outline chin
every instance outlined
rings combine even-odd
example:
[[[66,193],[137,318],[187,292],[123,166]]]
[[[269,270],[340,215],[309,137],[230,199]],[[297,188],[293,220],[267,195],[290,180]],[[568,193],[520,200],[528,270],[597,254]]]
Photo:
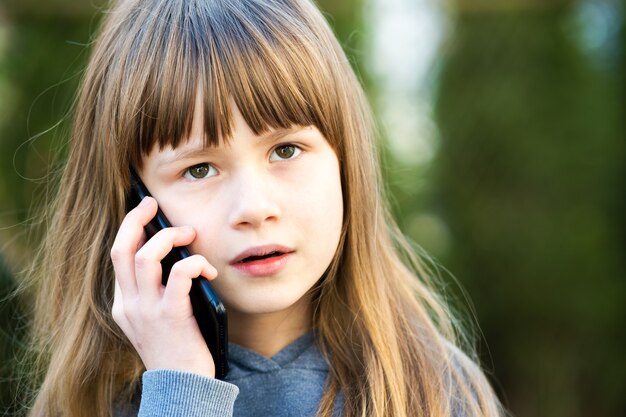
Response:
[[[241,314],[251,315],[258,314],[269,314],[281,312],[287,312],[292,309],[296,309],[301,305],[300,301],[307,302],[303,298],[303,294],[296,297],[292,296],[286,296],[278,291],[272,291],[265,294],[237,294],[236,300],[229,297],[224,297],[223,300],[227,309],[227,313],[231,311]]]

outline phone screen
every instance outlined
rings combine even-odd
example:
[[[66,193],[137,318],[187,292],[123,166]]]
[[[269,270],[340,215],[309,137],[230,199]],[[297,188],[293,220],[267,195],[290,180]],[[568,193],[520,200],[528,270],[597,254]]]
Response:
[[[223,380],[228,371],[227,330],[227,320],[226,309],[207,279],[200,276],[192,280],[192,287],[190,291],[190,296],[193,312],[203,337],[215,362],[216,378]],[[133,168],[131,166],[131,188],[127,198],[127,212],[138,205],[143,198],[151,195]],[[166,284],[172,267],[176,262],[190,256],[189,250],[185,247],[174,247],[170,253],[161,261],[162,271],[162,284]],[[145,228],[146,234],[148,239],[161,229],[172,226],[159,207],[156,215]]]

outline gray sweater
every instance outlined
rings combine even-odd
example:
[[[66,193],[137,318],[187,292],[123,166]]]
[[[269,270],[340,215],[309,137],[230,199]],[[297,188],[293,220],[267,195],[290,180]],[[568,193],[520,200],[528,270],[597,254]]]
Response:
[[[143,384],[138,413],[139,417],[191,417],[264,416],[285,417],[314,416],[323,393],[329,366],[315,343],[315,334],[311,332],[299,338],[269,359],[235,344],[229,344],[229,360],[230,370],[225,382],[191,373],[169,370],[158,370],[146,371],[143,376]],[[114,415],[121,416],[137,415],[137,406],[123,409],[118,407]],[[339,415],[342,400],[338,399],[334,414]]]

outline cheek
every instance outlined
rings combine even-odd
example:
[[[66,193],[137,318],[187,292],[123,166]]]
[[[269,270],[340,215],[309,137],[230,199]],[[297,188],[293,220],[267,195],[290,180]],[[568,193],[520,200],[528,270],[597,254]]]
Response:
[[[214,255],[214,251],[210,251],[210,248],[215,248],[219,240],[217,236],[218,226],[221,223],[217,214],[219,208],[205,202],[197,202],[190,198],[185,198],[182,203],[180,198],[176,198],[176,207],[163,205],[162,210],[167,213],[167,216],[173,226],[192,226],[196,232],[196,238],[189,247],[191,253],[199,253],[210,259]]]
[[[311,193],[309,203],[306,208],[310,216],[323,224],[336,227],[337,223],[341,224],[343,216],[343,203],[341,187],[332,180],[325,182],[317,189],[315,193]]]
[[[195,229],[197,233],[196,238],[190,246],[190,250],[194,253],[201,254],[206,257],[209,262],[213,263],[223,250],[224,243],[220,236],[223,232],[225,219],[208,209],[203,211],[203,215],[198,218],[192,225]]]
[[[322,171],[324,175],[320,174],[316,175],[314,181],[311,181],[310,186],[305,188],[303,192],[293,197],[297,201],[299,212],[307,217],[301,220],[306,223],[306,227],[310,229],[314,235],[318,235],[328,243],[325,244],[331,244],[331,240],[338,240],[343,220],[343,199],[341,183],[338,169],[335,165],[334,169],[329,169]]]

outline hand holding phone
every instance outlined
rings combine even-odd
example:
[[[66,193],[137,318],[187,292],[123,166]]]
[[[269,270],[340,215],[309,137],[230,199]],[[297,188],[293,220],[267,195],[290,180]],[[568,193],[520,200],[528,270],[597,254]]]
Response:
[[[228,371],[227,352],[227,334],[226,311],[224,307],[208,280],[201,276],[191,279],[191,289],[189,293],[191,307],[199,329],[215,364],[215,378],[223,379]],[[194,332],[186,332],[167,322],[160,325],[159,319],[150,321],[135,317],[127,318],[125,312],[120,312],[120,306],[122,302],[118,302],[116,319],[116,302],[122,299],[123,288],[116,288],[116,296],[113,307],[115,319],[137,349],[142,343],[141,337],[145,340],[164,340],[170,349],[166,355],[175,362],[193,362],[196,358],[204,355],[189,354],[192,351],[197,352],[198,340],[194,340]],[[133,287],[141,287],[142,277],[138,271],[136,278],[134,268],[130,270],[128,264],[135,263],[135,251],[128,247],[128,238],[123,236],[131,228],[137,231],[136,226],[125,226],[125,223],[133,223],[126,219],[123,223],[113,246],[118,253],[113,261],[116,272],[116,277],[120,287],[127,286],[125,295],[132,292]],[[164,236],[153,243],[150,239],[160,230],[167,229],[167,234],[162,236],[177,234],[180,228],[172,228],[164,214],[158,208],[156,215],[149,221],[151,214],[144,209],[142,224],[147,236],[147,241],[142,247],[154,246],[163,242]],[[186,247],[174,246],[169,254],[164,256],[166,248],[162,248],[162,255],[158,255],[158,259],[163,258],[160,263],[162,285],[166,285],[174,264],[191,256]],[[151,195],[137,174],[131,169],[131,190],[127,197],[127,212],[135,208],[144,198]],[[204,267],[198,268],[211,268],[204,258],[195,256],[184,261],[187,267],[196,259],[202,259]],[[168,326],[182,340],[176,340],[172,344],[168,337]],[[141,309],[150,309],[151,302],[144,301]],[[158,262],[152,269],[155,275],[158,271]],[[140,335],[136,341],[131,337],[132,333]],[[200,273],[200,269],[196,268],[193,276]],[[123,303],[130,302],[134,298],[130,297]],[[156,350],[153,341],[150,350]],[[166,294],[172,285],[171,285],[165,287]],[[191,242],[187,238],[183,244]],[[127,278],[133,274],[132,281]],[[184,294],[179,292],[178,299]],[[142,211],[134,210],[134,214]],[[184,279],[175,283],[183,283]],[[154,285],[159,285],[153,280]],[[178,267],[178,273],[182,268]],[[188,287],[182,291],[188,291]],[[195,351],[191,347],[196,346]],[[114,251],[112,248],[112,259]],[[142,355],[145,364],[146,360]],[[176,346],[180,347],[179,351]]]

